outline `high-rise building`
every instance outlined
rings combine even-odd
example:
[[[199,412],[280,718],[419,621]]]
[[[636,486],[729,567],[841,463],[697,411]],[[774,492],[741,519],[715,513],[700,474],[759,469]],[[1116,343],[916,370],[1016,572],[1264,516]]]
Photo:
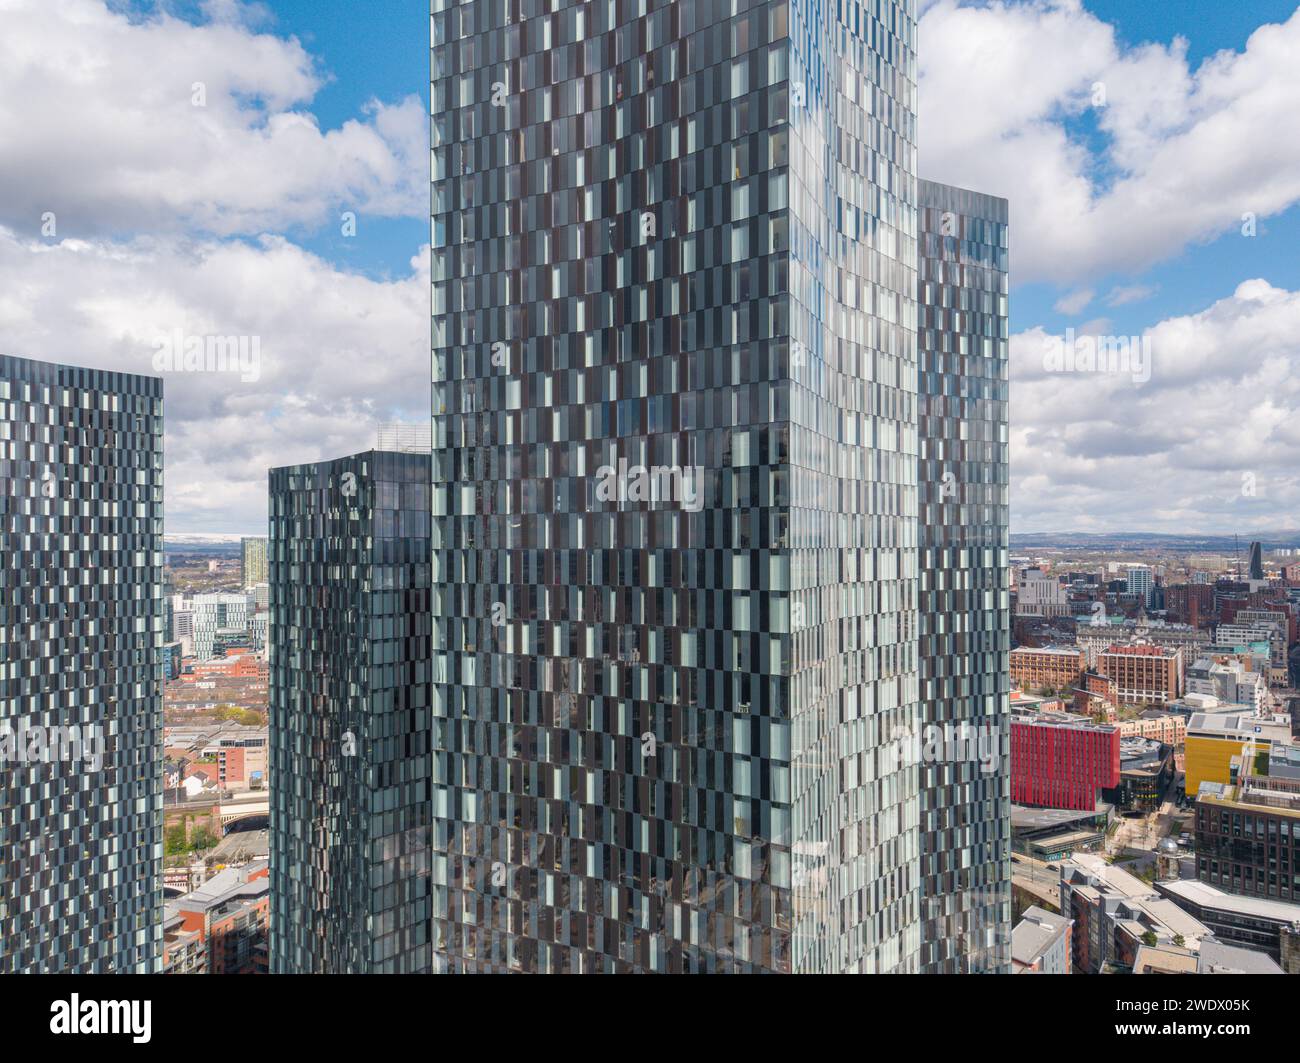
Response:
[[[997,762],[968,759],[922,763],[923,970],[936,973],[1009,972],[1011,938],[1009,731],[1009,655],[1010,651],[1008,397],[1008,205],[1006,200],[921,180],[918,314],[920,469],[920,678],[923,725],[937,732],[969,730],[987,736],[998,752]]]
[[[1264,576],[1262,552],[1262,544],[1257,541],[1251,543],[1249,549],[1248,578],[1252,580],[1263,580]]]
[[[958,558],[962,578],[986,580],[968,600],[947,598],[936,540],[930,608],[979,623],[969,641],[947,643],[940,618],[930,625],[935,719],[997,721],[1006,697],[998,682],[1005,574],[1005,203],[951,189],[965,246],[934,242],[935,284],[951,285],[980,320],[934,319],[930,382],[918,381],[918,196],[915,141],[916,35],[913,4],[892,0],[849,12],[796,0],[733,9],[714,4],[586,5],[554,13],[466,10],[434,0],[432,11],[433,659],[434,945],[441,966],[458,971],[895,971],[999,968],[1000,856],[998,784],[976,786],[965,766],[932,771],[897,748],[922,730],[921,397],[936,420],[930,458],[961,463],[995,546]],[[936,926],[958,927],[959,944],[923,951],[927,895]],[[969,816],[923,815],[928,796],[985,802]],[[925,840],[943,847],[926,891]],[[961,410],[946,401],[953,386],[980,396]],[[969,876],[948,873],[959,857],[980,864]],[[942,665],[945,648],[979,660]]]
[[[246,537],[241,539],[241,586],[246,590],[267,582],[267,539],[263,537]]]
[[[162,586],[162,383],[154,378],[0,356],[0,638],[0,972],[155,973],[162,968]]]
[[[242,594],[218,592],[195,595],[190,601],[192,615],[193,651],[196,658],[201,661],[209,660],[218,655],[222,635],[242,635],[249,630],[251,613],[249,596]]]
[[[370,452],[333,461],[271,469],[269,566],[272,651],[270,658],[270,821],[271,965],[277,973],[418,973],[432,970],[431,929],[430,656],[429,455]]]
[[[1137,595],[1141,604],[1148,605],[1153,584],[1153,576],[1152,569],[1146,565],[1134,565],[1127,566],[1126,573],[1126,585],[1128,593]]]

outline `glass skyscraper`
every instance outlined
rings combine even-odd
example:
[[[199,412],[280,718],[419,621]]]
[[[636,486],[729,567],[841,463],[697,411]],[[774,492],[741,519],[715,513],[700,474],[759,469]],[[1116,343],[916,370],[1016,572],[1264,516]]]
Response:
[[[162,520],[163,421],[160,379],[0,356],[0,720],[0,972],[153,973],[160,970],[162,941]]]
[[[372,451],[337,460],[275,469],[270,471],[270,785],[271,971],[278,973],[421,973],[434,969],[431,941],[431,841],[429,454]]]
[[[1008,351],[1008,205],[1006,200],[922,180],[919,185],[920,221],[918,358],[921,514],[920,593],[920,671],[924,728],[959,736],[964,733],[985,743],[986,758],[960,757],[922,763],[923,970],[938,973],[1004,973],[1010,970],[1009,574]]]
[[[432,3],[434,504],[435,940],[453,971],[917,971],[922,964],[921,766],[894,753],[894,738],[919,729],[916,71],[914,6],[888,2],[837,8],[811,3],[522,5],[519,22],[493,8]]]

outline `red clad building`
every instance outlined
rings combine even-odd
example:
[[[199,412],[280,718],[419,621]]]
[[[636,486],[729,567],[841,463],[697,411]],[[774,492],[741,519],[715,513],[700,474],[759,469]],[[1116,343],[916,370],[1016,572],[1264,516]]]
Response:
[[[1042,713],[1031,716],[1013,717],[1011,725],[1011,795],[1014,802],[1022,805],[1088,811],[1096,809],[1099,790],[1118,786],[1120,774],[1120,733],[1117,727],[1092,723],[1088,718],[1069,714]]]

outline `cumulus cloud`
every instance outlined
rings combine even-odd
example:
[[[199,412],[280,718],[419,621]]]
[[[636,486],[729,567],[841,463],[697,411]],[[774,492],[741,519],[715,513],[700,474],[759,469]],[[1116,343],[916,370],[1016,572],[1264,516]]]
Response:
[[[939,0],[926,7],[919,29],[919,152],[925,176],[1006,196],[1011,202],[1017,284],[1040,279],[1071,286],[1112,272],[1135,273],[1176,254],[1189,244],[1239,230],[1247,213],[1263,219],[1300,201],[1300,138],[1278,134],[1294,127],[1300,101],[1300,10],[1282,24],[1260,26],[1240,51],[1221,51],[1193,70],[1186,57],[1186,40],[1129,47],[1116,40],[1114,30],[1073,0],[1044,0],[1023,4],[997,2],[964,8],[954,0]]]
[[[1132,372],[1089,369],[1061,373],[1045,357],[1057,339],[1039,327],[1015,334],[1011,343],[1012,381],[1011,422],[1013,522],[1016,530],[1126,530],[1223,532],[1294,528],[1300,501],[1300,469],[1294,460],[1300,440],[1300,295],[1254,278],[1201,312],[1160,321],[1138,337],[1150,352],[1149,380],[1138,381]]]
[[[429,407],[428,294],[428,247],[413,256],[407,277],[382,282],[342,271],[277,236],[245,241],[138,239],[125,243],[65,240],[55,245],[0,229],[0,351],[11,355],[163,376],[165,392],[166,504],[169,531],[239,531],[264,526],[268,467],[340,456],[373,446],[379,421],[426,419]],[[158,341],[179,331],[185,337],[240,337],[257,341],[261,370],[252,381],[239,372],[157,371]]]
[[[395,103],[372,102],[365,114],[331,130],[322,130],[308,106],[326,78],[298,40],[252,29],[246,7],[226,1],[207,5],[213,20],[195,24],[162,13],[135,19],[96,0],[0,0],[0,145],[0,223],[18,232],[86,237],[137,232],[195,231],[225,235],[319,225],[343,209],[386,216],[420,216],[427,212],[427,114],[417,95]]]

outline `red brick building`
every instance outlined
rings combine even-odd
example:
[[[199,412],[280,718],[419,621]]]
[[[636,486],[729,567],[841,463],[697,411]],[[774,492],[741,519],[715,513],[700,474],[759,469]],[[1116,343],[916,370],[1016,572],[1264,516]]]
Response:
[[[215,974],[247,974],[268,973],[267,930],[269,917],[268,862],[260,859],[240,868],[229,868],[219,873],[199,888],[167,905],[167,918],[181,917],[174,929],[175,935],[195,935],[207,952],[203,963],[189,968]]]

